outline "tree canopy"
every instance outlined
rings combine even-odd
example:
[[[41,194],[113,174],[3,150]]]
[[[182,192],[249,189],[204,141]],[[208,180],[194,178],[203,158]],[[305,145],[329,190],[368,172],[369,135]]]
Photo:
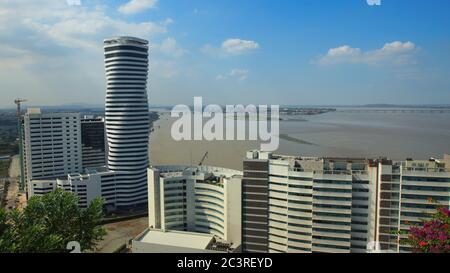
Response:
[[[103,216],[103,200],[99,198],[94,200],[87,208],[83,209],[79,208],[78,203],[78,199],[73,193],[64,191],[60,188],[50,193],[42,196],[35,196],[30,198],[26,207],[23,211],[15,210],[10,211],[0,210],[0,253],[39,253],[70,252],[65,248],[69,242],[74,241],[79,243],[82,251],[93,250],[106,233],[105,229],[100,226],[100,222]]]

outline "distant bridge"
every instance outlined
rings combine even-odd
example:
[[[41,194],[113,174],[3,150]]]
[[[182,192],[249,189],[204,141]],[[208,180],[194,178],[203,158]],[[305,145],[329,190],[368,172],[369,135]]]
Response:
[[[450,109],[446,108],[440,109],[392,109],[370,109],[364,108],[366,109],[338,109],[337,112],[352,113],[426,113],[435,114],[450,113]]]

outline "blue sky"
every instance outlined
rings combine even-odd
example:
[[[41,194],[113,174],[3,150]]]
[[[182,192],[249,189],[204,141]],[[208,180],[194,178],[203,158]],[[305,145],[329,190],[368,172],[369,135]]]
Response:
[[[369,6],[365,0],[239,0],[81,0],[81,5],[67,5],[77,0],[3,0],[0,5],[0,107],[10,106],[14,97],[25,97],[34,105],[56,105],[74,103],[104,104],[105,84],[102,50],[102,40],[112,35],[134,35],[151,40],[151,64],[149,82],[149,96],[151,104],[192,104],[194,96],[203,96],[206,103],[226,104],[231,103],[323,105],[384,103],[401,104],[450,104],[450,15],[450,0],[381,0],[381,6]]]

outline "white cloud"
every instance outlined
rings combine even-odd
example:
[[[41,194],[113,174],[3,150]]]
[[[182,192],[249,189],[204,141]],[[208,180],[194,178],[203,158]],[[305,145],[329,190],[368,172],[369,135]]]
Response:
[[[13,47],[8,45],[4,45],[0,44],[0,67],[5,69],[5,74],[12,69],[21,69],[26,66],[33,63],[33,62],[37,61],[38,56],[36,56],[31,52],[27,50]]]
[[[216,80],[223,80],[227,78],[227,75],[220,74],[216,76]]]
[[[52,42],[60,46],[71,48],[81,48],[85,50],[102,50],[102,40],[110,36],[123,35],[136,36],[148,39],[152,38],[157,35],[167,32],[167,27],[174,21],[169,18],[161,22],[143,21],[145,22],[129,22],[125,20],[113,18],[107,15],[104,9],[100,7],[93,8],[53,4],[56,1],[41,2],[41,7],[32,10],[33,5],[18,1],[18,4],[7,4],[6,10],[14,10],[14,13],[5,13],[6,16],[2,16],[5,21],[7,20],[11,26],[8,30],[2,33],[6,35],[8,31],[12,33],[17,32],[31,32],[35,35],[29,35],[25,38],[33,39],[46,40],[47,43]],[[3,7],[0,3],[0,11]],[[0,19],[1,26],[2,19]]]
[[[229,39],[223,42],[222,45],[222,51],[223,49],[226,53],[233,54],[240,54],[255,50],[259,48],[259,44],[257,42],[249,40],[244,40],[236,38],[232,38],[234,39]]]
[[[172,79],[180,75],[180,66],[175,62],[171,60],[156,59],[152,58],[154,59],[150,59],[151,74],[153,78],[157,77],[159,78],[168,79]]]
[[[206,44],[199,50],[203,53],[209,55],[219,55],[220,53],[220,49],[217,48],[210,44]]]
[[[239,55],[251,52],[260,48],[260,46],[257,42],[249,40],[244,40],[237,38],[231,38],[233,39],[228,39],[223,42],[219,48],[210,44],[206,44],[201,48],[201,52],[208,55],[223,57],[235,55]]]
[[[180,57],[186,54],[188,51],[179,46],[177,42],[174,38],[169,37],[162,41],[163,42],[159,45],[154,45],[153,48],[162,52],[167,55],[174,57]]]
[[[243,81],[247,79],[249,74],[249,71],[245,69],[232,69],[229,73],[225,74],[221,74],[217,76],[216,75],[216,80],[224,80],[228,78],[235,78],[241,81]]]
[[[138,13],[154,8],[158,0],[132,0],[127,3],[119,7],[119,12],[129,15],[130,14],[134,14]]]
[[[68,0],[66,1],[68,5],[73,6],[78,6],[82,5],[82,4],[81,0]]]
[[[230,76],[238,78],[239,80],[243,80],[247,79],[249,72],[248,70],[238,69],[234,69],[230,71]]]
[[[161,24],[167,27],[175,22],[174,21],[172,18],[168,18],[164,20]]]
[[[361,50],[358,48],[350,48],[352,47],[345,45],[347,46],[342,46],[337,48],[333,48],[328,51],[328,56],[332,58],[344,56],[358,56],[361,54]]]
[[[108,37],[121,35],[136,36],[150,40],[151,47],[168,31],[168,27],[174,22],[170,18],[160,21],[148,21],[138,22],[110,16],[107,12],[107,7],[101,6],[69,6],[66,1],[44,0],[35,1],[23,0],[0,0],[0,80],[2,87],[2,98],[0,106],[9,105],[13,98],[17,96],[25,97],[35,105],[41,104],[50,105],[68,102],[93,101],[100,104],[104,103],[104,89],[103,40]],[[152,75],[156,78],[167,78],[176,76],[179,64],[163,60],[165,55],[162,51],[151,52],[151,61],[157,64],[157,68]],[[178,56],[184,52],[181,46],[169,39],[162,42],[165,52]],[[28,79],[20,82],[16,79]]]
[[[369,51],[364,51],[359,48],[353,48],[347,45],[342,46],[330,49],[326,55],[321,57],[314,62],[322,65],[345,64],[355,64],[378,65],[401,65],[410,64],[415,62],[414,55],[418,52],[418,48],[413,42],[404,42],[397,41],[390,43],[386,43],[382,48]]]

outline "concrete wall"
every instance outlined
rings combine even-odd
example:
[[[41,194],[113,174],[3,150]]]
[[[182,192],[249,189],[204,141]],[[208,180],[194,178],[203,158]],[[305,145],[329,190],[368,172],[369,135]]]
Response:
[[[159,178],[159,172],[151,168],[147,168],[148,176],[148,215],[149,227],[157,229],[161,228],[161,219],[160,210],[161,212],[160,203],[161,201],[159,197],[160,195],[160,186],[161,184]]]
[[[149,219],[149,227],[160,229],[169,229],[177,227],[184,224],[186,230],[198,232],[210,232],[225,240],[237,245],[241,245],[241,172],[227,169],[205,166],[192,167],[188,168],[185,166],[162,166],[148,169]],[[165,207],[166,202],[170,202],[171,207],[185,206],[183,214],[184,219],[183,222],[176,220],[179,208],[171,208],[165,211]],[[205,182],[205,174],[213,173],[217,177],[223,181],[217,184]],[[219,224],[216,217],[223,217],[223,222]],[[165,196],[169,196],[170,199],[165,200]],[[204,214],[198,210],[203,208]],[[181,192],[179,189],[182,186],[184,188]],[[206,227],[212,227],[215,229],[209,229]],[[216,211],[221,209],[221,213]]]
[[[448,169],[450,169],[450,154],[445,154],[444,157],[445,168]]]
[[[227,223],[226,225],[227,241],[236,245],[240,245],[242,240],[241,233],[241,227],[242,211],[241,213],[242,205],[242,179],[239,177],[232,177],[225,185],[226,202],[226,206],[225,210],[227,214]]]

